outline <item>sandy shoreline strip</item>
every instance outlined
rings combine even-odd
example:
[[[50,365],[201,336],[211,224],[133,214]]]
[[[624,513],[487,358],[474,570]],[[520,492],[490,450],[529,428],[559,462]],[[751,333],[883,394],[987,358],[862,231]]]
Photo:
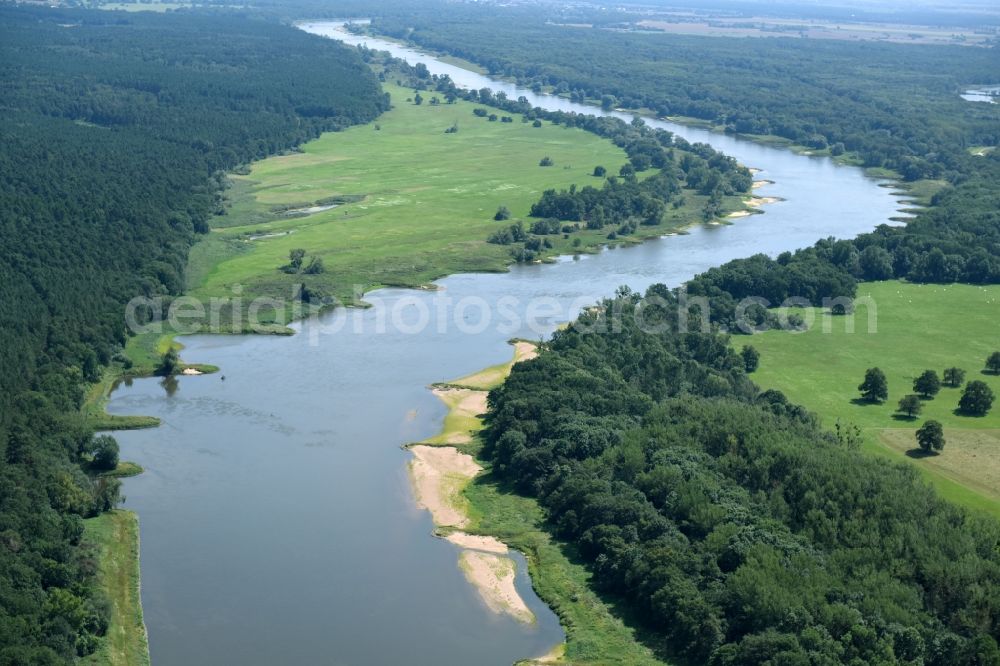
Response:
[[[450,411],[447,419],[452,427],[448,428],[438,437],[434,439],[434,443],[455,444],[465,444],[472,441],[472,424],[477,423],[476,419],[487,411],[487,391],[453,387],[434,387],[431,392],[444,402]],[[463,423],[470,426],[464,430],[455,428],[461,428]]]
[[[407,448],[414,455],[409,465],[410,478],[417,506],[429,510],[436,528],[465,528],[470,524],[467,502],[461,492],[482,469],[472,456],[453,445],[469,444],[482,425],[480,418],[487,410],[488,389],[501,383],[515,363],[535,357],[538,351],[532,342],[516,341],[514,345],[514,357],[511,362],[492,367],[447,384],[434,387],[432,391],[449,409],[442,433],[424,443],[412,445]],[[532,623],[536,618],[515,588],[516,564],[510,557],[507,545],[494,537],[472,534],[462,531],[451,531],[441,537],[460,548],[459,565],[465,576],[477,591],[487,608],[496,613],[509,615],[521,622]]]
[[[505,554],[509,552],[507,545],[495,538],[491,536],[474,535],[459,531],[448,533],[444,536],[445,540],[464,548],[479,551],[501,554]]]
[[[730,219],[743,218],[763,211],[758,210],[763,206],[783,201],[782,197],[770,196],[762,196],[752,195],[744,200],[744,203],[749,209],[730,212],[725,218]],[[754,181],[753,188],[768,184],[773,184],[773,181]]]
[[[525,623],[532,623],[536,618],[515,588],[516,565],[511,558],[495,554],[471,550],[463,550],[460,556],[460,568],[479,593],[485,604],[496,613],[506,613]]]
[[[429,511],[436,526],[441,527],[464,527],[470,522],[465,511],[461,490],[482,469],[470,455],[462,453],[450,446],[439,446],[417,445],[409,448],[414,457],[410,464],[410,475],[417,505]]]
[[[538,355],[538,346],[534,343],[521,340],[514,343],[515,353],[514,363],[530,360],[536,358]]]

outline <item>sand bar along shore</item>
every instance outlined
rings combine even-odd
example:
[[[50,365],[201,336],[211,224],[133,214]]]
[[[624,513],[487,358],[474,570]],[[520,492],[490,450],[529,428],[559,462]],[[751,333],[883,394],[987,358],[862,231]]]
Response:
[[[482,469],[473,456],[457,448],[473,443],[475,435],[481,427],[480,416],[486,412],[488,390],[502,383],[515,363],[533,358],[537,355],[536,345],[522,340],[514,343],[514,355],[510,362],[491,367],[452,382],[434,387],[432,391],[449,409],[442,433],[428,441],[407,447],[413,456],[409,466],[410,477],[417,506],[429,511],[440,536],[459,548],[458,564],[467,579],[475,588],[486,607],[497,614],[505,614],[525,623],[535,622],[535,617],[515,587],[516,564],[509,554],[509,547],[495,537],[461,531],[469,526],[468,504],[461,492]]]

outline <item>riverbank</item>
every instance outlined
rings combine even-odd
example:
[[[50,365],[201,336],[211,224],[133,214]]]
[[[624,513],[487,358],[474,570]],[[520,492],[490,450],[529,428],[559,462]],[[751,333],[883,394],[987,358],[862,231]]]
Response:
[[[423,443],[407,447],[414,456],[409,465],[410,476],[417,506],[430,512],[439,535],[460,548],[459,565],[471,585],[476,589],[486,606],[495,613],[507,614],[522,622],[531,623],[536,619],[515,587],[516,565],[508,555],[508,547],[491,535],[474,534],[462,531],[470,522],[471,505],[463,493],[466,488],[484,469],[467,449],[477,437],[482,426],[481,417],[486,412],[488,391],[503,382],[514,364],[536,357],[536,345],[522,341],[514,341],[514,354],[511,361],[493,366],[450,383],[433,386],[432,391],[448,408],[441,433]]]
[[[97,582],[106,594],[111,606],[111,616],[108,630],[97,652],[81,660],[82,664],[97,666],[146,666],[150,663],[147,633],[140,600],[139,537],[138,519],[134,512],[115,510],[84,521],[84,541],[92,545],[98,564]]]
[[[141,666],[150,664],[147,630],[144,623],[140,589],[139,559],[140,555],[138,516],[134,511],[116,509],[85,521],[85,539],[92,543],[98,569],[97,584],[111,603],[111,612],[107,633],[97,651],[81,662],[98,666]],[[81,410],[81,415],[87,428],[96,432],[116,432],[160,427],[162,421],[156,417],[141,415],[115,415],[105,411],[111,394],[120,383],[155,376],[156,364],[163,353],[172,348],[179,350],[183,348],[170,334],[131,338],[124,357],[105,368],[100,380],[88,387]],[[99,477],[123,479],[140,475],[145,471],[141,465],[122,459],[113,470],[100,473]],[[179,376],[197,376],[217,372],[217,366],[205,364],[180,364],[173,376],[163,378],[165,382]]]
[[[543,528],[544,517],[537,501],[514,494],[496,482],[489,472],[489,462],[480,457],[481,445],[479,438],[488,390],[500,385],[516,363],[531,360],[538,352],[535,344],[517,340],[512,360],[433,388],[450,409],[441,432],[430,440],[407,447],[414,457],[409,466],[417,505],[431,511],[436,534],[459,547],[458,565],[492,612],[508,615],[526,623],[534,619],[514,585],[515,567],[507,552],[512,548],[525,555],[534,591],[559,616],[567,641],[545,654],[520,662],[525,664],[562,663],[585,664],[625,663],[651,666],[663,664],[641,640],[649,640],[612,613],[611,606],[588,586],[589,572],[574,560],[572,545],[556,543]]]

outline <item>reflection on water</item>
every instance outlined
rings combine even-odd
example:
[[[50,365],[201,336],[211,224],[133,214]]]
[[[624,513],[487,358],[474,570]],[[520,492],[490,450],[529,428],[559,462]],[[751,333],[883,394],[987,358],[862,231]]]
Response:
[[[491,325],[471,333],[456,326],[430,327],[414,335],[390,326],[377,333],[376,321],[406,298],[431,306],[437,293],[388,289],[369,294],[371,309],[341,311],[295,325],[300,334],[290,337],[195,336],[185,339],[185,361],[220,365],[221,375],[138,380],[118,387],[108,407],[113,414],[149,414],[163,419],[159,429],[117,433],[125,459],[137,461],[147,472],[125,481],[126,507],[139,512],[142,543],[142,592],[153,660],[158,666],[230,663],[245,665],[298,664],[504,664],[544,653],[563,636],[554,615],[532,594],[521,558],[518,585],[539,621],[530,627],[489,613],[457,567],[457,547],[433,537],[430,516],[414,507],[400,445],[435,434],[445,411],[425,387],[510,358],[509,337],[539,337],[526,323],[534,299],[552,298],[560,310],[539,318],[545,331],[574,316],[582,305],[612,294],[621,283],[640,290],[657,281],[675,285],[701,271],[735,257],[795,249],[828,235],[848,237],[887,221],[899,206],[889,191],[856,170],[714,134],[668,125],[691,141],[708,141],[776,182],[762,190],[786,200],[732,225],[694,228],[690,233],[547,265],[516,266],[507,274],[456,275],[437,282],[452,299],[479,297],[489,304],[512,298],[519,323],[510,330]],[[464,85],[514,88],[421,56],[433,73],[447,72]],[[536,104],[581,108],[566,101],[542,95]],[[402,48],[365,39],[371,46]],[[331,326],[338,316],[346,325]]]
[[[179,382],[177,377],[172,375],[167,375],[161,380],[160,384],[168,398],[173,397],[177,391],[179,386]]]

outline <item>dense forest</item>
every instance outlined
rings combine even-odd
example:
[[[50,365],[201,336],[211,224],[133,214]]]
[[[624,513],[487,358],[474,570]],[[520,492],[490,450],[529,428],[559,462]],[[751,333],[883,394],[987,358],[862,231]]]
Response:
[[[538,359],[516,365],[505,385],[491,392],[485,453],[498,477],[542,503],[554,533],[571,544],[592,569],[596,587],[627,601],[637,616],[669,641],[669,658],[680,663],[745,666],[756,664],[1000,664],[1000,523],[973,516],[937,498],[914,469],[866,457],[848,432],[837,436],[819,430],[812,416],[775,391],[759,392],[746,375],[744,361],[719,334],[677,330],[677,295],[661,285],[652,287],[645,298],[624,291],[554,336]],[[661,334],[648,333],[651,322],[666,324]]]
[[[865,166],[886,166],[897,170],[906,178],[943,177],[959,168],[959,152],[969,145],[996,145],[1000,140],[1000,109],[991,104],[970,105],[957,97],[963,85],[995,82],[1000,63],[996,49],[781,39],[724,39],[661,34],[645,34],[554,25],[541,11],[526,9],[484,9],[465,5],[440,13],[398,10],[373,22],[373,30],[466,58],[523,85],[630,109],[649,109],[661,115],[686,116],[711,122],[738,133],[778,136],[815,149],[857,153]]]
[[[292,147],[325,131],[373,119],[388,106],[377,81],[354,51],[287,27],[237,17],[114,15],[108,13],[0,7],[0,300],[0,664],[61,663],[92,651],[107,626],[107,603],[91,585],[96,564],[81,545],[82,519],[115,505],[119,482],[89,475],[85,464],[100,447],[78,415],[86,382],[94,382],[126,341],[123,304],[136,295],[180,293],[188,249],[219,205],[219,171]]]

